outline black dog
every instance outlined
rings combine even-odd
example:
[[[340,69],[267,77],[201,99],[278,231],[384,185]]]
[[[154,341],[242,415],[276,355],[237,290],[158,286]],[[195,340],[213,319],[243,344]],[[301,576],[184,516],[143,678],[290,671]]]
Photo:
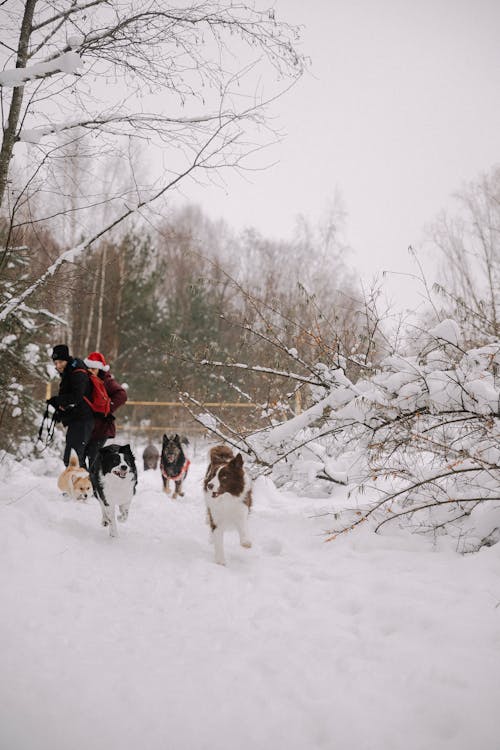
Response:
[[[160,467],[162,475],[164,493],[170,494],[170,490],[169,483],[171,479],[175,483],[175,489],[172,498],[175,499],[178,495],[183,496],[182,488],[183,482],[187,475],[190,461],[186,456],[183,446],[188,446],[190,441],[185,437],[180,438],[178,434],[171,436],[164,434],[163,439]]]
[[[118,520],[123,522],[127,520],[130,505],[136,490],[137,480],[137,473],[135,461],[130,445],[122,445],[113,444],[100,449],[92,466],[92,473],[91,478],[95,493],[100,503],[102,511],[102,523],[104,527],[109,526],[110,536],[114,537],[118,535],[115,514],[115,506],[119,506]]]
[[[156,471],[160,455],[158,449],[151,443],[149,443],[144,450],[143,455],[144,471],[152,469]]]

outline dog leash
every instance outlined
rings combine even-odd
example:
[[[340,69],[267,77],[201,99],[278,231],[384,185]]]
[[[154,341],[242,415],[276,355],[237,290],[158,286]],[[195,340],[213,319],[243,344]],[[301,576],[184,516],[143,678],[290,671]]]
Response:
[[[55,418],[56,412],[54,411],[47,429],[47,433],[45,441],[45,447],[47,447],[52,441],[54,437],[55,427]],[[49,409],[47,404],[44,414],[40,427],[38,435],[37,442],[42,441],[43,437],[43,430],[46,422],[49,418]]]

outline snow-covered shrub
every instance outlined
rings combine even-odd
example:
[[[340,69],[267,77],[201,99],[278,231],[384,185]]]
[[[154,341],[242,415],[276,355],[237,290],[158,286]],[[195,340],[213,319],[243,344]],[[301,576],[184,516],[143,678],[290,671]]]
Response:
[[[454,321],[444,321],[423,337],[421,350],[416,356],[389,356],[372,378],[352,383],[341,377],[336,378],[329,391],[306,412],[278,427],[257,435],[251,442],[257,454],[271,456],[270,470],[278,483],[295,482],[307,490],[313,481],[343,482],[363,489],[364,512],[353,520],[349,513],[347,524],[340,524],[333,534],[372,516],[377,528],[396,517],[423,531],[453,531],[462,536],[461,548],[496,541],[500,525],[500,342],[467,351],[460,350],[460,333]],[[320,415],[328,414],[319,426],[313,426]],[[286,454],[288,469],[283,471],[282,460]],[[481,517],[477,530],[473,519]]]
[[[395,518],[421,532],[453,533],[460,538],[460,549],[470,549],[495,542],[500,536],[500,341],[467,351],[461,349],[459,328],[452,319],[442,322],[420,337],[420,351],[406,356],[395,354],[387,357],[371,375],[353,382],[338,368],[316,370],[310,408],[288,420],[247,436],[241,447],[254,457],[258,472],[270,475],[278,486],[288,486],[308,494],[322,486],[332,489],[338,484],[348,485],[356,507],[336,515],[336,526],[332,531],[332,537],[369,519],[377,530]]]

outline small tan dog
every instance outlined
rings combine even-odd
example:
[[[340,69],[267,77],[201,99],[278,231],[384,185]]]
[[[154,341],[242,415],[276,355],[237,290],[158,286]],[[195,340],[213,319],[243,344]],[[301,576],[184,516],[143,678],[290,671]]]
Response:
[[[58,488],[65,494],[76,500],[84,501],[92,495],[93,490],[88,471],[79,465],[78,456],[73,448],[71,451],[69,464],[60,476],[58,480]]]

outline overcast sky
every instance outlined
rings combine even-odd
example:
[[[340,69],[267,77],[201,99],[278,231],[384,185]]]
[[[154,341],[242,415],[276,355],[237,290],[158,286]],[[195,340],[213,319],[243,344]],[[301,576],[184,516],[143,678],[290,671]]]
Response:
[[[500,0],[277,0],[277,14],[288,21],[304,25],[301,48],[311,59],[310,72],[277,104],[274,111],[287,136],[269,157],[279,162],[269,170],[250,175],[247,181],[231,175],[226,190],[208,189],[186,191],[187,197],[196,199],[211,216],[224,218],[236,229],[252,225],[271,238],[291,238],[297,214],[303,214],[314,222],[322,216],[338,188],[347,210],[346,236],[354,251],[350,261],[367,277],[384,270],[405,271],[412,269],[407,251],[408,245],[421,246],[424,226],[448,203],[452,193],[500,161]],[[389,292],[400,304],[417,298],[401,279],[389,285]]]

